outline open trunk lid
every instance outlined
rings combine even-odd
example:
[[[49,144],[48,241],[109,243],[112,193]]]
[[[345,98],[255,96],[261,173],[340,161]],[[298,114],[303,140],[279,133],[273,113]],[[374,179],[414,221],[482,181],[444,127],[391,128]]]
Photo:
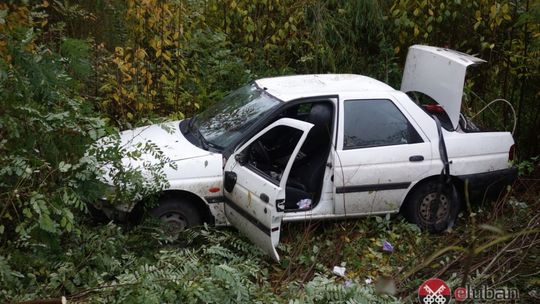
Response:
[[[458,127],[465,78],[467,67],[485,62],[485,61],[476,57],[456,51],[448,49],[421,45],[414,45],[409,48],[400,90],[405,93],[412,92],[419,92],[427,95],[440,104],[448,115],[454,129]]]

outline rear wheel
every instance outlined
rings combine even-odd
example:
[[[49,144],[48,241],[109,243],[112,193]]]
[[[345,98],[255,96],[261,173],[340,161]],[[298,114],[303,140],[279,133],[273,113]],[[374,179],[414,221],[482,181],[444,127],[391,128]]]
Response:
[[[409,221],[416,224],[422,229],[432,232],[441,232],[454,225],[460,208],[460,203],[454,185],[446,185],[440,186],[439,182],[431,181],[419,185],[411,194],[403,211],[405,218]]]
[[[165,198],[160,200],[159,205],[150,211],[151,215],[161,220],[165,224],[167,232],[172,235],[176,235],[180,232],[191,227],[202,225],[202,218],[196,207],[192,203],[185,199],[171,198]]]

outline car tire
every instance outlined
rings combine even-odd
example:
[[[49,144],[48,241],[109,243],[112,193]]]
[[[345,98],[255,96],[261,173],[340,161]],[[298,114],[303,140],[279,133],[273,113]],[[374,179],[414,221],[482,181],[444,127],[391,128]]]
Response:
[[[87,209],[90,216],[90,219],[95,223],[100,224],[104,224],[110,221],[110,220],[104,212],[96,207],[90,203],[87,203]]]
[[[440,187],[439,181],[428,181],[415,188],[411,194],[403,211],[403,215],[408,221],[413,223],[423,230],[435,233],[444,231],[455,224],[460,208],[460,203],[456,188],[451,184]],[[435,221],[431,220],[431,204],[436,201],[439,188],[441,191],[437,215]]]
[[[173,198],[170,197],[161,199],[158,206],[150,210],[150,215],[159,219],[164,223],[168,232],[172,234],[177,234],[183,230],[197,226],[202,225],[202,219],[201,215],[193,203],[185,199]]]

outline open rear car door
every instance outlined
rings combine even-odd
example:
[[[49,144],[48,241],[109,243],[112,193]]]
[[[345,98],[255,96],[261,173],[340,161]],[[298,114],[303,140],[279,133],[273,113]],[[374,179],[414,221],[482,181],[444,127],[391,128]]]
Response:
[[[279,242],[281,220],[283,216],[283,208],[285,201],[285,191],[288,176],[294,161],[309,131],[314,126],[306,122],[289,118],[282,118],[268,126],[244,144],[232,154],[226,162],[224,179],[225,213],[230,223],[243,233],[254,243],[275,260],[279,262],[279,256],[275,248]]]

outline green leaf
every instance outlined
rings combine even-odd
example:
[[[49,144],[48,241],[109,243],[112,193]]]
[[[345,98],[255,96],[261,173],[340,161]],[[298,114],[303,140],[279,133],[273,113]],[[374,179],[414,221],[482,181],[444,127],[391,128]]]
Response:
[[[58,166],[60,172],[65,172],[69,171],[69,169],[73,166],[70,164],[66,163],[63,161],[61,161]]]

